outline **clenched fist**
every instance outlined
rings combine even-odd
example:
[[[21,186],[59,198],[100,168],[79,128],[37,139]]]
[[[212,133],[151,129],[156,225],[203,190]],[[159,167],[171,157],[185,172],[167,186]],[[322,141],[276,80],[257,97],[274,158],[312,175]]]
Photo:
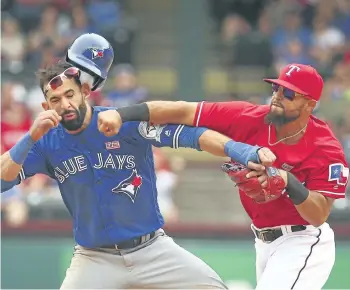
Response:
[[[101,112],[98,115],[98,130],[106,136],[110,137],[117,134],[119,131],[122,125],[122,120],[120,114],[115,110],[109,110]]]
[[[29,131],[29,133],[31,137],[34,141],[37,141],[48,132],[51,128],[56,127],[57,127],[59,123],[62,119],[55,110],[46,110],[48,111],[41,112],[34,121]]]

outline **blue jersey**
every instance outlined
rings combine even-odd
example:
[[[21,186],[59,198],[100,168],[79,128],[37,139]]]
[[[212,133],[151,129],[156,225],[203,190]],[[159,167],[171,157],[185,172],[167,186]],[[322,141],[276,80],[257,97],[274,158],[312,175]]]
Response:
[[[156,178],[153,159],[152,145],[159,147],[166,146],[176,148],[189,144],[188,138],[206,130],[202,128],[187,127],[183,125],[173,125],[153,126],[146,122],[127,122],[123,124],[118,134],[112,137],[107,137],[98,131],[97,124],[98,112],[112,108],[94,107],[91,122],[83,132],[74,135],[67,133],[61,125],[51,130],[32,147],[24,163],[18,178],[4,190],[37,173],[46,174],[57,181],[64,202],[73,220],[73,231],[76,242],[84,247],[96,247],[104,245],[115,244],[119,242],[149,233],[162,227],[164,222],[159,210],[157,199]],[[187,143],[182,141],[187,138]]]

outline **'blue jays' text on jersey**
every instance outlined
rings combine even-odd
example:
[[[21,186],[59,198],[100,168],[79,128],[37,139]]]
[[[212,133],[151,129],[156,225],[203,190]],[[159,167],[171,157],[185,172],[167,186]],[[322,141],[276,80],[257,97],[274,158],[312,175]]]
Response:
[[[164,223],[158,207],[156,181],[153,159],[152,146],[161,147],[166,146],[176,148],[180,145],[182,136],[194,133],[198,128],[175,125],[153,126],[145,122],[128,122],[123,124],[119,133],[112,137],[107,137],[98,131],[97,124],[98,112],[112,108],[95,107],[91,122],[85,130],[78,134],[74,135],[67,133],[61,125],[53,129],[35,144],[28,155],[18,178],[14,181],[12,186],[37,173],[43,173],[57,180],[63,200],[73,219],[73,231],[76,242],[84,247],[95,247],[112,244],[149,233],[160,228]],[[9,190],[10,186],[2,190]]]

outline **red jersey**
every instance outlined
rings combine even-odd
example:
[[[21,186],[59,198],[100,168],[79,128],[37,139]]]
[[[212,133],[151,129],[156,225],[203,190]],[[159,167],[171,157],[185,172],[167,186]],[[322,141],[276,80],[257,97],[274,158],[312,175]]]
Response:
[[[270,143],[275,144],[276,140],[275,128],[265,123],[264,119],[269,111],[269,105],[254,105],[247,102],[227,102],[215,103],[203,102],[198,105],[193,125],[210,128],[227,136],[239,142],[270,148],[277,158],[273,166],[293,173],[309,190],[317,191],[325,196],[336,199],[345,197],[346,186],[349,174],[349,170],[342,147],[326,123],[313,116],[310,117],[306,132],[297,144],[289,145],[281,143],[272,146],[268,145],[269,126],[270,128]],[[284,194],[278,199],[266,204],[257,204],[240,190],[240,196],[243,206],[256,227],[260,228],[284,225],[306,225],[309,223],[300,216],[291,200]]]

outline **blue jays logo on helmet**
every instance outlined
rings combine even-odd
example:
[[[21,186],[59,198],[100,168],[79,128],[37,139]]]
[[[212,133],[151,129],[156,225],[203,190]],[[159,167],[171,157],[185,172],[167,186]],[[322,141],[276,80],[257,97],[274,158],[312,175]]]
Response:
[[[93,91],[98,88],[103,86],[104,83],[107,78],[109,70],[113,62],[114,58],[114,52],[112,47],[108,41],[103,37],[97,34],[92,33],[88,33],[80,36],[76,39],[74,41],[68,50],[66,56],[66,61],[72,65],[75,66],[85,72],[94,77],[94,81],[92,89]]]
[[[104,50],[96,48],[90,48],[92,55],[91,59],[92,58],[93,59],[98,58],[102,58],[104,54],[104,52],[103,54]]]
[[[134,203],[139,190],[142,184],[142,177],[138,174],[136,169],[134,169],[132,173],[129,177],[122,181],[115,187],[112,190],[113,193],[122,193],[127,195],[131,200]]]

